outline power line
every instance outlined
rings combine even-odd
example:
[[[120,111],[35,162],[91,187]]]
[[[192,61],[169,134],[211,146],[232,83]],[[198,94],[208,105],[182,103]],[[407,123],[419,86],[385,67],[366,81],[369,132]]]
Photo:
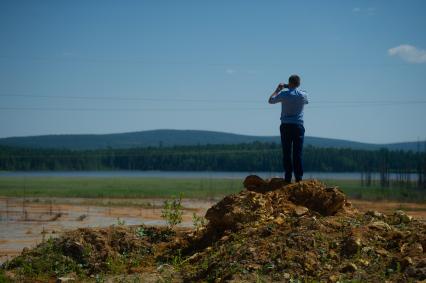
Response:
[[[265,103],[267,99],[263,100],[252,100],[242,99],[238,100],[226,99],[216,99],[182,98],[169,98],[137,97],[115,96],[76,96],[54,95],[40,95],[18,94],[0,94],[0,97],[15,97],[38,98],[68,99],[77,100],[96,100],[129,101],[143,101],[168,102],[198,102],[231,103]],[[402,104],[415,104],[419,103],[422,104],[426,103],[426,100],[350,100],[346,101],[342,100],[314,100],[309,103],[318,104],[381,104],[385,103]]]
[[[209,99],[187,98],[167,98],[137,97],[130,97],[108,96],[75,96],[53,95],[38,95],[16,94],[0,94],[0,97],[16,97],[39,98],[52,98],[82,100],[106,100],[129,101],[152,101],[165,102],[169,101],[174,102],[214,102],[221,103],[225,102],[230,103],[243,103],[241,102],[256,103],[264,102],[267,101],[253,100],[225,100]]]
[[[244,110],[242,111],[249,110],[270,110],[270,108],[79,108],[57,107],[0,107],[0,110],[27,110],[32,111],[30,110],[39,111],[139,111],[137,112],[146,111],[235,111]]]
[[[183,66],[181,65],[194,66],[221,67],[229,68],[234,67],[267,67],[280,68],[285,66],[287,64],[280,61],[272,62],[246,60],[243,62],[205,61],[196,61],[177,59],[178,60],[152,59],[148,59],[137,57],[126,58],[112,57],[105,58],[104,57],[73,55],[43,56],[22,56],[0,55],[0,60],[36,61],[41,62],[75,62],[98,63],[127,63],[145,65],[150,65]],[[408,67],[409,65],[402,63],[383,63],[367,61],[360,61],[355,63],[341,62],[329,62],[325,63],[317,62],[310,62],[304,63],[298,62],[298,65],[304,67],[308,66],[315,67],[326,67],[343,66],[346,68],[350,66],[360,67],[365,66],[376,66],[393,68],[398,67]]]
[[[98,111],[102,112],[103,111],[109,112],[116,111],[134,112],[153,111],[157,112],[162,111],[195,111],[193,112],[202,111],[215,111],[219,112],[224,111],[262,111],[264,110],[271,111],[272,107],[261,107],[255,108],[251,107],[229,108],[198,108],[200,107],[194,108],[90,108],[68,107],[0,107],[0,110],[9,111],[15,110],[18,111],[68,111],[79,112],[92,111],[90,112]],[[333,105],[317,106],[319,105],[310,106],[309,108],[319,109],[330,108],[356,108],[375,107],[394,106],[398,106],[401,104],[389,103],[377,103],[375,104],[349,104]],[[417,102],[409,103],[410,104],[421,105]]]

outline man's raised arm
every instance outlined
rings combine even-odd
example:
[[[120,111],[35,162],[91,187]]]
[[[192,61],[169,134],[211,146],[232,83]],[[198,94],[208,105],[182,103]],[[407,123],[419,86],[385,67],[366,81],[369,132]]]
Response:
[[[308,96],[306,93],[303,95],[304,100],[304,104],[308,104],[309,103]]]
[[[280,102],[279,98],[279,94],[287,85],[283,83],[280,83],[277,87],[275,91],[273,92],[268,101],[269,104],[274,104]]]

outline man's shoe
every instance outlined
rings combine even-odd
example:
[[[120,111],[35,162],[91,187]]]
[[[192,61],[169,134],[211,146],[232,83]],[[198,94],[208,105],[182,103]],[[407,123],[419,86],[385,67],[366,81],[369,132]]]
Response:
[[[284,180],[289,183],[291,183],[292,175],[293,174],[285,174],[284,176]]]

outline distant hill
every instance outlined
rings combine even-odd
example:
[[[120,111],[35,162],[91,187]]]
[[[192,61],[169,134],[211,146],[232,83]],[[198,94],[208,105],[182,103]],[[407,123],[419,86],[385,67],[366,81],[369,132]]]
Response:
[[[0,145],[4,145],[35,148],[64,148],[78,150],[87,149],[116,148],[128,148],[137,147],[160,146],[189,145],[252,143],[256,141],[263,142],[280,142],[279,136],[255,136],[211,131],[193,130],[154,130],[124,133],[110,134],[85,134],[63,135],[50,135],[1,138]],[[387,144],[373,144],[350,141],[346,140],[311,137],[305,137],[305,145],[310,145],[318,147],[329,147],[342,148],[363,149],[372,150],[382,148],[387,148],[393,150],[417,150],[417,142],[410,142]],[[420,149],[424,151],[423,143]]]

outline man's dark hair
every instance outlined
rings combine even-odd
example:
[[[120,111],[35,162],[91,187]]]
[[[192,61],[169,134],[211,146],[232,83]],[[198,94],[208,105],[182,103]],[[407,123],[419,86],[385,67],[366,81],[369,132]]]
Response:
[[[300,77],[297,75],[291,75],[289,78],[289,84],[294,85],[292,86],[299,87],[300,85]]]

